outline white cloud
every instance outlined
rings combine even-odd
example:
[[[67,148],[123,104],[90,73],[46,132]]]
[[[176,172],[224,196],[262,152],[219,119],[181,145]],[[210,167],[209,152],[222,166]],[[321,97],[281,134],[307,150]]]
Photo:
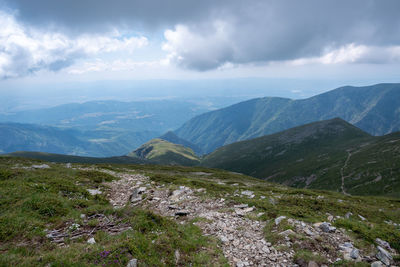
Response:
[[[396,63],[400,63],[400,46],[393,46],[381,47],[375,46],[357,45],[353,43],[331,50],[327,48],[322,56],[318,57],[302,58],[289,61],[287,62],[291,65],[298,66],[310,64],[322,64],[326,65],[341,64],[373,64]]]
[[[13,15],[2,12],[0,12],[0,78],[15,77],[22,76],[42,69],[55,70],[59,70],[69,66],[77,59],[96,56],[106,53],[113,53],[122,52],[126,54],[131,54],[137,49],[145,46],[149,43],[146,37],[123,37],[118,33],[114,33],[106,35],[92,35],[86,34],[71,38],[64,34],[56,32],[45,32],[18,23]]]
[[[212,27],[207,33],[202,35],[190,30],[186,25],[177,25],[174,30],[166,30],[164,34],[166,41],[161,48],[168,53],[167,59],[172,63],[176,64],[182,67],[192,69],[205,70],[219,67],[222,62],[226,62],[232,58],[233,53],[234,53],[230,36],[230,29],[228,24],[222,21],[215,21],[212,26]]]

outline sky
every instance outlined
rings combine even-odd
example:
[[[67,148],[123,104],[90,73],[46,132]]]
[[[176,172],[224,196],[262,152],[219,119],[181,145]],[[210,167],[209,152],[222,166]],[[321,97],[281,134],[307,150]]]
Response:
[[[323,81],[330,81],[326,86],[344,85],[350,83],[357,85],[384,82],[400,82],[400,0],[304,0],[300,1],[286,0],[168,0],[78,0],[0,0],[0,96],[20,92],[34,94],[44,90],[55,90],[61,84],[70,83],[72,92],[82,85],[103,81],[171,80],[196,82],[200,80],[263,79],[266,87],[271,79],[278,79],[296,81],[303,80],[310,81],[304,88],[313,88]]]

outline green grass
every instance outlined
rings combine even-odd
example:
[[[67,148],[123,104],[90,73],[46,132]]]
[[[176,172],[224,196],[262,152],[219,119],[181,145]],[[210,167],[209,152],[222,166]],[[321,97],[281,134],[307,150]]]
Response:
[[[127,155],[133,157],[138,157],[149,160],[152,162],[159,164],[174,165],[185,165],[190,166],[197,165],[200,161],[192,149],[185,147],[182,145],[176,144],[160,139],[156,138],[151,140],[144,144],[136,150]]]
[[[120,210],[114,210],[103,195],[92,196],[87,192],[86,188],[105,188],[102,183],[116,178],[110,175],[96,171],[83,171],[64,168],[63,165],[51,164],[51,169],[34,169],[12,168],[18,166],[30,166],[37,161],[0,157],[0,266],[46,266],[50,264],[57,266],[125,266],[130,259],[137,258],[141,266],[175,266],[175,250],[180,252],[179,265],[203,266],[211,263],[216,266],[226,266],[227,262],[217,247],[217,241],[211,238],[203,236],[200,229],[193,224],[181,225],[167,218],[158,216],[148,211],[127,207]],[[68,246],[60,248],[50,242],[46,235],[45,229],[57,229],[69,222],[83,223],[80,214],[92,215],[100,213],[113,216],[124,223],[128,223],[133,229],[113,236],[103,232],[97,232],[95,236],[96,244],[90,245],[86,243],[86,237],[75,240],[66,240]],[[90,220],[87,225],[93,227],[98,224],[98,220]]]
[[[53,263],[59,266],[85,266],[108,264],[108,260],[118,260],[124,267],[129,259],[136,258],[146,266],[173,266],[175,262],[174,255],[177,249],[181,255],[182,265],[202,266],[207,265],[224,266],[226,262],[217,246],[217,240],[202,236],[200,229],[191,224],[182,225],[144,210],[129,208],[114,210],[110,205],[104,195],[91,196],[86,189],[91,188],[106,189],[101,182],[110,181],[113,177],[98,171],[82,171],[64,168],[64,165],[52,164],[50,169],[42,169],[32,170],[12,167],[30,166],[39,162],[14,158],[0,157],[0,256],[0,265],[10,265],[43,266],[49,263]],[[327,213],[343,217],[349,211],[355,215],[349,219],[338,219],[334,226],[346,229],[354,239],[359,248],[369,248],[377,237],[389,242],[393,248],[399,251],[400,229],[387,225],[384,221],[400,222],[400,200],[382,197],[347,196],[329,191],[291,188],[235,173],[214,169],[191,167],[151,165],[124,165],[100,164],[95,167],[120,172],[132,171],[147,175],[157,184],[164,184],[166,188],[174,189],[182,185],[198,188],[205,188],[207,192],[197,193],[201,198],[225,198],[225,203],[232,205],[244,202],[255,208],[254,214],[265,213],[259,219],[267,222],[264,231],[267,241],[277,244],[280,238],[277,233],[292,228],[285,220],[276,228],[273,219],[282,215],[311,223],[326,221]],[[95,237],[97,244],[90,246],[83,240],[70,240],[67,248],[58,248],[45,237],[44,229],[54,229],[63,225],[67,222],[81,222],[80,213],[91,215],[98,213],[115,216],[131,226],[133,229],[113,237],[99,231]],[[313,255],[308,255],[304,248],[295,248],[298,257],[306,258]],[[254,191],[255,198],[251,199],[239,194],[244,190]],[[365,223],[358,219],[358,214],[368,219]],[[93,226],[97,224],[96,219],[87,223]],[[109,251],[106,257],[102,256],[105,251]],[[341,266],[351,266],[344,262]]]

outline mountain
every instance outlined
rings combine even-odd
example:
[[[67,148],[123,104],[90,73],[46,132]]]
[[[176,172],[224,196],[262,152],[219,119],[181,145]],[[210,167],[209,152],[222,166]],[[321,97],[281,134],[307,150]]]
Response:
[[[201,148],[198,146],[192,143],[177,136],[174,132],[170,131],[168,131],[168,132],[159,137],[159,139],[162,139],[172,143],[181,145],[185,147],[191,148],[196,154],[200,154],[201,152]]]
[[[215,168],[219,168],[242,173],[270,181],[276,182],[295,187],[333,190],[349,194],[368,195],[383,195],[400,197],[400,133],[395,133],[380,137],[372,136],[339,118],[317,122],[297,127],[274,134],[235,143],[221,147],[204,158],[200,165]]]
[[[102,157],[125,154],[129,151],[152,138],[157,136],[157,133],[148,131],[136,132],[114,132],[105,131],[101,134],[91,131],[84,132],[74,128],[63,128],[48,126],[44,126],[32,124],[10,123],[0,123],[0,153],[8,153],[16,151],[39,151],[43,152],[74,155]]]
[[[143,145],[134,151],[128,154],[128,156],[133,157],[137,157],[143,159],[149,160],[150,162],[167,165],[180,165],[187,166],[196,165],[199,163],[199,159],[195,154],[192,149],[157,138],[158,139],[153,139]]]
[[[26,151],[35,151],[96,157],[106,157],[124,155],[148,141],[171,129],[177,128],[189,119],[213,108],[213,104],[208,102],[184,100],[149,100],[145,101],[124,102],[118,101],[94,101],[61,105],[56,107],[7,113],[0,113],[0,120],[3,132],[0,142],[0,149],[5,153],[21,150]],[[20,123],[18,127],[16,123]]]
[[[382,135],[400,130],[400,84],[378,84],[373,86],[357,87],[345,86],[310,98],[299,100],[271,97],[259,98],[243,102],[221,109],[197,116],[187,122],[175,131],[178,136],[201,147],[203,153],[209,153],[224,145],[265,135],[274,133],[311,122],[330,119],[339,117],[373,135]]]

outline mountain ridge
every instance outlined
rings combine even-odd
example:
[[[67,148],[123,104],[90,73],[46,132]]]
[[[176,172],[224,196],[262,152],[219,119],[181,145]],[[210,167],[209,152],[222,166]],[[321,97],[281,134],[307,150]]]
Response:
[[[205,113],[195,117],[184,124],[174,132],[180,137],[201,147],[203,153],[207,154],[219,147],[231,143],[277,132],[307,123],[339,117],[359,127],[370,134],[381,135],[400,130],[400,104],[395,100],[400,99],[400,84],[379,84],[370,86],[358,87],[347,86],[338,88],[322,94],[305,99],[295,100],[284,98],[258,98],[246,101],[221,109]]]

